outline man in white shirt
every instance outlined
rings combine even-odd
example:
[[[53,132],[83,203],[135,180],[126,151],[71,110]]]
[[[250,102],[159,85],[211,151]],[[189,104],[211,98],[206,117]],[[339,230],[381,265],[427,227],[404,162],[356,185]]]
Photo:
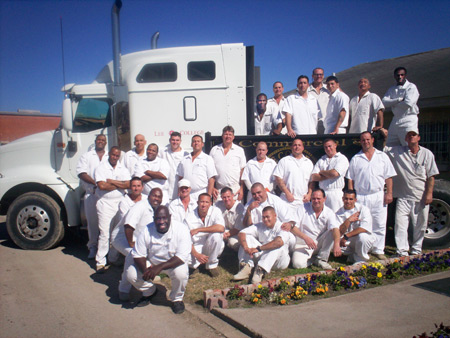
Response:
[[[314,97],[318,101],[320,108],[320,112],[318,118],[317,134],[324,134],[324,128],[323,121],[326,116],[327,107],[329,99],[329,91],[323,83],[324,79],[324,72],[323,68],[318,67],[313,70],[312,74],[312,78],[313,82],[308,89],[308,94]]]
[[[228,187],[226,187],[221,190],[221,200],[216,203],[216,207],[220,209],[225,222],[225,231],[223,234],[223,238],[228,247],[237,252],[239,248],[239,244],[237,236],[238,232],[243,229],[243,219],[245,210],[243,204],[235,200],[234,201],[232,189]]]
[[[253,184],[258,182],[261,183],[268,192],[273,192],[273,180],[274,182],[273,173],[274,169],[276,166],[276,162],[272,159],[267,156],[268,148],[265,142],[262,141],[257,144],[256,151],[256,157],[248,161],[243,171],[241,179],[245,184],[248,190],[247,201],[249,201],[251,197],[251,193],[250,190]]]
[[[419,93],[417,87],[406,79],[407,75],[407,70],[403,67],[397,67],[394,71],[394,77],[397,83],[396,85],[391,87],[386,93],[383,98],[382,101],[386,108],[391,107],[394,116],[389,127],[389,131],[388,138],[386,142],[387,146],[407,145],[405,139],[407,131],[414,131],[418,133],[418,118],[419,110],[417,104],[419,97]]]
[[[375,239],[372,234],[372,218],[368,208],[358,203],[357,204],[356,190],[345,190],[343,198],[343,206],[337,211],[336,216],[340,225],[339,229],[341,237],[340,243],[341,249],[344,255],[348,256],[347,261],[356,264],[368,261],[370,259],[369,252]]]
[[[314,182],[318,182],[320,188],[324,190],[326,194],[326,198],[325,205],[327,206],[335,212],[342,206],[343,189],[345,185],[345,176],[349,166],[349,162],[346,156],[337,151],[337,144],[335,140],[329,139],[324,140],[324,149],[326,154],[319,159],[315,165],[311,177],[311,185],[314,185]]]
[[[172,220],[167,207],[161,206],[156,210],[154,222],[148,225],[140,235],[137,240],[136,245],[132,250],[131,254],[134,259],[134,263],[129,266],[127,270],[127,278],[133,285],[137,289],[142,292],[142,297],[135,306],[142,307],[148,305],[156,294],[157,290],[153,282],[156,276],[163,272],[167,273],[171,280],[171,291],[168,299],[172,302],[171,308],[176,315],[184,312],[185,307],[183,301],[184,294],[188,279],[188,267],[187,262],[189,258],[191,243],[188,230],[184,225],[179,222]]]
[[[300,75],[297,80],[297,86],[298,92],[288,97],[282,111],[286,116],[286,126],[288,135],[294,138],[298,135],[311,134],[317,134],[317,129],[318,117],[320,113],[320,108],[317,100],[312,95],[308,95],[309,81],[308,77],[304,75]]]
[[[433,153],[429,150],[419,145],[420,136],[416,131],[412,130],[407,132],[405,139],[407,146],[385,147],[384,151],[389,157],[398,175],[393,178],[393,188],[394,198],[397,198],[395,218],[395,238],[398,256],[407,256],[409,251],[408,230],[410,222],[413,229],[413,235],[411,249],[411,255],[421,254],[422,250],[422,245],[428,224],[429,206],[433,199],[434,176],[439,174]],[[386,129],[382,129],[382,132],[387,133]]]
[[[394,167],[386,154],[374,148],[374,136],[369,132],[363,132],[360,136],[362,150],[352,157],[347,173],[348,185],[349,190],[356,190],[359,197],[359,202],[369,208],[372,218],[373,233],[375,237],[375,241],[371,250],[373,255],[379,259],[387,259],[384,254],[387,214],[387,205],[393,201],[392,188],[392,177],[396,175]],[[386,185],[386,193],[383,191]]]
[[[191,185],[188,179],[183,179],[178,182],[178,198],[172,201],[169,206],[169,210],[172,217],[172,219],[176,220],[180,222],[185,223],[187,218],[189,214],[193,212],[197,206],[197,201],[192,198],[191,191]]]
[[[223,218],[222,213],[218,208],[212,205],[212,199],[210,195],[206,193],[201,193],[198,199],[198,206],[193,213],[189,214],[186,222],[190,231],[192,242],[192,248],[188,266],[193,269],[192,275],[196,274],[200,265],[204,263],[211,277],[218,277],[219,273],[218,269],[219,257],[224,248],[223,233],[225,230],[225,222]]]
[[[266,273],[270,273],[271,269],[281,270],[286,269],[290,263],[289,250],[289,232],[282,230],[282,223],[277,220],[277,216],[273,207],[268,206],[264,208],[262,217],[263,221],[242,230],[238,235],[240,246],[238,255],[240,266],[240,270],[237,274],[233,276],[233,280],[241,280],[248,279],[256,262],[257,264],[252,279],[252,284],[259,284],[264,277]]]
[[[339,89],[339,82],[336,76],[329,76],[326,81],[328,89],[330,93],[326,116],[324,119],[325,134],[346,134],[346,127],[348,126],[349,114],[349,97]]]
[[[325,192],[321,189],[316,189],[312,194],[310,203],[305,204],[304,212],[298,214],[298,221],[295,226],[284,223],[282,226],[283,229],[290,232],[297,237],[297,242],[292,257],[292,264],[294,268],[305,268],[313,264],[318,266],[323,269],[328,270],[333,268],[328,262],[330,251],[333,247],[333,253],[335,257],[339,257],[342,253],[340,247],[340,241],[339,224],[333,211],[325,206]]]
[[[360,133],[364,131],[375,131],[383,127],[384,119],[384,106],[379,96],[369,91],[371,87],[370,82],[367,78],[361,78],[358,83],[359,95],[352,98],[349,105],[351,122],[350,123],[349,133]]]
[[[277,116],[272,114],[272,112],[267,110],[267,97],[265,93],[261,93],[257,95],[256,102],[255,123],[255,135],[271,135],[274,129],[281,131],[282,123],[281,118],[278,119]]]
[[[193,152],[185,156],[178,166],[177,173],[179,180],[186,178],[191,183],[191,197],[193,200],[197,200],[199,195],[206,192],[212,196],[215,180],[217,173],[213,159],[202,151],[204,145],[203,138],[199,135],[193,135],[191,144]]]
[[[283,113],[283,107],[286,100],[283,95],[284,87],[281,81],[275,81],[273,87],[274,97],[267,101],[267,110],[271,113],[273,117],[273,121],[275,121],[276,125],[273,125],[273,135],[278,135],[286,133],[285,122],[285,116]],[[277,122],[282,121],[281,125]]]
[[[130,186],[130,181],[131,177],[128,170],[119,162],[121,152],[118,147],[114,146],[109,151],[108,161],[101,163],[95,171],[95,180],[97,184],[96,194],[98,198],[96,206],[97,210],[99,230],[98,243],[98,249],[96,255],[96,270],[99,274],[105,272],[106,260],[110,245],[110,235],[112,222],[117,212],[119,204],[125,192]]]
[[[227,126],[223,128],[222,135],[222,143],[213,147],[210,152],[210,155],[214,161],[217,173],[215,187],[213,194],[214,199],[220,199],[219,191],[225,187],[230,187],[233,191],[235,198],[240,202],[243,198],[244,194],[243,182],[241,182],[241,176],[246,164],[246,157],[243,148],[233,143],[234,137],[234,128],[231,126]]]
[[[304,146],[302,140],[298,139],[294,139],[291,146],[292,154],[281,159],[278,163],[273,173],[276,182],[282,192],[281,198],[291,204],[291,206],[296,206],[304,203],[310,200],[310,191],[308,191],[308,184],[313,168],[313,163],[303,155]]]
[[[167,178],[170,173],[170,167],[168,162],[164,159],[158,157],[159,148],[156,144],[152,143],[147,148],[147,158],[139,162],[138,167],[136,171],[141,178],[144,183],[144,193],[148,194],[152,189],[157,187],[161,189],[163,193],[163,205],[167,205],[169,200],[168,191],[168,185]]]
[[[137,134],[134,139],[134,143],[135,147],[127,152],[124,156],[123,161],[124,166],[129,170],[131,177],[136,176],[136,166],[139,161],[143,160],[146,156],[146,152],[145,147],[147,142],[143,134]]]
[[[89,239],[87,245],[89,252],[88,259],[94,259],[97,251],[97,245],[99,233],[97,212],[96,205],[98,199],[95,193],[97,186],[94,177],[95,169],[103,162],[107,161],[108,155],[105,150],[107,142],[106,136],[102,134],[96,136],[95,141],[95,147],[81,156],[77,164],[76,172],[80,179],[81,185],[85,191],[84,200],[84,208],[87,222],[88,234]]]
[[[177,186],[178,180],[176,174],[178,165],[185,156],[189,155],[189,153],[183,150],[181,146],[181,133],[173,131],[170,135],[169,141],[169,145],[165,149],[159,153],[159,156],[164,159],[169,163],[170,168],[170,172],[167,178],[168,186],[168,197],[170,202],[178,197],[178,191]]]

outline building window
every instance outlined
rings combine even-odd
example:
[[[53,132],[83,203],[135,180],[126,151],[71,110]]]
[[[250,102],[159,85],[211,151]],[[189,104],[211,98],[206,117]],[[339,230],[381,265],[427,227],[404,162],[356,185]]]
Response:
[[[440,121],[437,123],[434,122],[419,124],[419,132],[421,137],[420,144],[429,149],[434,154],[436,162],[440,170],[448,170],[450,163],[449,155],[450,151],[449,146],[449,129],[450,125],[448,121]]]
[[[215,63],[212,61],[194,61],[188,63],[188,79],[191,81],[210,81],[215,79],[216,75]]]
[[[138,83],[150,83],[171,82],[175,82],[177,79],[177,65],[174,63],[158,63],[154,64],[148,64],[144,66],[138,75],[136,79]]]

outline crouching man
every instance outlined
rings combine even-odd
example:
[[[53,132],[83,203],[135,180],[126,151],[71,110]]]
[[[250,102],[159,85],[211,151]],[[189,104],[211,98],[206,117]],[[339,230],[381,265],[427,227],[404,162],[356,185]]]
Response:
[[[256,261],[257,265],[254,271],[252,279],[252,283],[260,283],[266,273],[270,273],[271,269],[284,269],[288,267],[290,261],[289,252],[289,232],[282,230],[281,227],[282,223],[277,220],[277,216],[273,207],[268,206],[263,209],[262,222],[253,225],[240,231],[238,235],[240,246],[238,254],[241,269],[238,274],[234,275],[234,280],[241,280],[248,279]]]
[[[340,244],[343,254],[348,256],[348,262],[357,264],[368,261],[370,259],[369,252],[375,240],[374,236],[372,234],[372,217],[368,208],[358,203],[357,204],[356,191],[354,190],[345,190],[344,193],[343,200],[344,206],[337,211],[336,216],[340,224],[339,230],[342,237],[340,241]]]
[[[177,314],[184,312],[185,307],[183,302],[183,298],[188,280],[189,276],[189,272],[187,262],[189,258],[192,243],[191,242],[188,227],[177,221],[172,221],[167,207],[161,206],[156,209],[154,218],[154,222],[150,223],[140,234],[137,239],[135,246],[131,252],[134,259],[134,264],[130,265],[127,270],[127,279],[136,289],[142,292],[142,297],[138,302],[136,306],[141,307],[148,305],[157,292],[156,285],[153,284],[153,279],[162,272],[168,274],[171,280],[172,289],[168,298],[172,303],[172,311]]]

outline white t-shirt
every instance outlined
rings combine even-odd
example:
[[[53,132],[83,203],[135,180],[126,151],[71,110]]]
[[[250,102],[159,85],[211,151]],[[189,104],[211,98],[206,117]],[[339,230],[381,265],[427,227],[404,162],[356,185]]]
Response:
[[[178,185],[177,187],[178,181],[176,176],[177,168],[179,164],[185,156],[190,154],[186,151],[181,150],[174,153],[169,145],[162,151],[158,154],[161,158],[166,160],[170,168],[170,172],[167,178],[168,186],[168,196],[170,201],[176,199],[178,195]]]
[[[318,101],[314,97],[310,95],[305,99],[298,92],[287,97],[286,103],[283,108],[283,112],[292,115],[292,128],[297,135],[312,134],[317,134],[317,127],[318,117],[320,113],[320,107]]]
[[[227,210],[222,200],[216,203],[215,206],[220,209],[225,222],[225,226],[226,230],[236,229],[241,230],[243,229],[243,221],[245,210],[245,208],[243,204],[237,201],[235,201],[231,209]]]
[[[97,183],[102,181],[105,182],[109,179],[117,180],[122,181],[126,181],[131,179],[131,177],[128,170],[124,167],[122,163],[118,161],[114,169],[109,162],[110,161],[105,161],[100,164],[95,171],[95,180]],[[125,189],[117,189],[110,191],[98,189],[94,193],[100,198],[113,199],[117,199],[121,197],[125,194]]]
[[[276,127],[279,123],[283,123],[281,119],[279,119],[266,109],[266,111],[261,119],[260,120],[260,115],[256,112],[254,113],[255,121],[255,135],[270,135],[274,127],[272,126]]]
[[[186,220],[189,230],[191,230],[203,227],[208,227],[217,224],[223,225],[225,228],[225,222],[223,218],[222,213],[219,208],[214,206],[210,206],[206,215],[204,224],[198,213],[198,208],[195,209],[194,212],[189,214]],[[202,242],[202,237],[210,235],[208,233],[201,232],[191,237],[194,244],[199,243],[197,242]]]
[[[156,157],[153,161],[149,161],[147,158],[139,162],[136,169],[136,172],[140,178],[145,175],[145,171],[149,170],[152,171],[159,172],[167,178],[170,174],[170,167],[168,162],[164,159]],[[151,179],[145,183],[143,192],[148,195],[153,188],[160,188],[163,193],[163,198],[164,204],[168,202],[168,189],[169,185],[167,179]]]
[[[370,235],[372,232],[372,216],[369,209],[365,206],[359,203],[355,203],[355,208],[348,210],[342,207],[336,212],[336,217],[340,226],[344,221],[357,212],[360,212],[359,221],[352,222],[346,232],[350,232],[360,227],[366,230]]]
[[[335,126],[338,120],[340,112],[343,110],[346,112],[344,120],[339,128],[345,128],[348,126],[349,114],[349,97],[344,93],[341,90],[337,89],[334,93],[330,95],[329,101],[327,106],[327,110],[326,117],[324,120],[325,133],[328,134],[334,131]]]
[[[257,157],[255,157],[248,161],[245,167],[241,178],[245,183],[249,190],[254,183],[260,183],[271,192],[273,189],[273,171],[277,164],[274,160],[268,157],[262,162],[258,162]]]
[[[258,223],[250,226],[242,230],[241,232],[246,234],[247,236],[251,236],[258,240],[262,245],[266,244],[274,240],[275,238],[280,237],[283,241],[283,245],[286,249],[288,247],[290,238],[290,232],[282,230],[281,227],[282,223],[279,221],[277,221],[272,229],[268,228],[264,223]]]
[[[189,180],[191,184],[191,193],[203,192],[207,191],[208,184],[208,180],[212,177],[217,176],[217,172],[214,163],[213,159],[208,155],[203,152],[201,152],[195,159],[193,162],[191,153],[184,157],[178,166],[177,171],[177,175],[184,178]]]
[[[84,173],[88,174],[92,178],[95,180],[94,176],[95,174],[95,169],[102,163],[107,162],[108,158],[108,153],[106,152],[103,154],[101,162],[94,148],[81,156],[77,164],[76,171],[77,175]],[[80,179],[82,186],[87,193],[94,194],[94,185],[86,182]]]
[[[338,152],[330,159],[326,154],[319,159],[315,165],[312,174],[316,174],[320,172],[320,171],[333,170],[333,169],[337,171],[339,175],[338,177],[327,179],[319,182],[320,189],[326,190],[332,190],[337,189],[342,190],[345,185],[345,180],[344,178],[347,172],[349,166],[349,162],[346,156]]]
[[[402,127],[413,126],[417,126],[419,110],[417,104],[420,95],[416,86],[407,80],[403,85],[394,85],[387,91],[382,100],[385,107],[391,107],[394,116],[391,123]]]
[[[266,201],[265,201],[251,211],[252,224],[262,223],[262,214],[263,210],[266,206],[270,206],[274,208],[277,215],[277,219],[283,223],[285,222],[294,221],[295,217],[292,212],[292,209],[289,204],[274,194],[268,193]],[[254,200],[252,198],[245,206],[245,213],[248,207]]]
[[[134,146],[134,148],[125,153],[124,157],[123,158],[123,163],[125,167],[129,170],[130,174],[132,177],[137,176],[136,173],[137,166],[140,161],[145,159],[147,156],[145,150],[142,156],[136,153],[136,149]]]
[[[376,125],[377,118],[377,114],[379,110],[384,110],[384,106],[379,96],[375,94],[368,92],[364,94],[360,100],[358,95],[352,98],[349,105],[351,120],[350,128],[349,129],[349,133],[361,133],[365,131],[371,131]]]
[[[323,209],[318,218],[317,218],[315,213],[312,207],[311,203],[305,203],[304,208],[303,214],[300,219],[300,220],[296,225],[302,232],[311,238],[315,240],[323,233],[327,231],[331,230],[335,228],[339,228],[339,223],[334,213],[331,209],[324,205]]]
[[[323,120],[326,116],[327,111],[327,107],[329,100],[329,92],[325,85],[324,85],[320,88],[320,92],[318,95],[317,93],[313,86],[313,84],[311,84],[308,89],[308,95],[312,95],[318,102],[320,107],[320,111],[319,116],[318,115],[319,120]]]
[[[279,123],[282,123],[282,121],[285,117],[284,113],[283,112],[283,108],[286,101],[284,95],[281,99],[279,105],[275,98],[268,99],[267,103],[266,110],[267,111],[271,113],[273,117],[272,120],[274,123],[273,128],[275,129]],[[282,127],[281,134],[286,134],[286,127]]]
[[[180,222],[184,223],[186,220],[189,214],[193,212],[197,206],[197,202],[190,198],[189,203],[187,209],[185,209],[183,204],[180,198],[178,198],[174,200],[169,204],[169,213],[171,214],[172,218]]]

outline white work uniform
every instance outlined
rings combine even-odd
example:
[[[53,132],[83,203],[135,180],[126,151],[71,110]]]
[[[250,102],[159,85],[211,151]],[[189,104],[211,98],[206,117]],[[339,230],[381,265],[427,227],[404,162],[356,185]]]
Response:
[[[320,113],[320,107],[317,100],[312,96],[308,95],[306,99],[304,98],[297,92],[287,98],[286,102],[283,108],[283,112],[286,114],[290,114],[292,118],[292,128],[297,135],[313,134],[317,134],[317,129],[318,117]]]
[[[348,126],[349,114],[349,97],[344,93],[341,90],[337,89],[334,93],[329,96],[329,101],[327,107],[327,111],[326,116],[324,119],[325,134],[328,134],[334,131],[337,122],[341,111],[345,110],[346,113],[343,121],[339,128],[338,134],[346,134],[346,127]]]
[[[289,204],[294,205],[303,204],[303,197],[308,191],[308,184],[313,168],[313,163],[303,155],[300,159],[296,159],[292,154],[282,158],[278,163],[274,171],[273,175],[282,179],[285,183],[287,188],[293,195],[295,200]],[[284,191],[280,196],[283,200],[287,201]]]
[[[162,205],[167,205],[169,201],[169,184],[167,179],[170,174],[170,167],[168,162],[164,159],[156,157],[153,161],[149,161],[147,158],[139,162],[136,168],[136,172],[139,177],[144,176],[146,171],[148,170],[161,173],[167,178],[165,179],[151,179],[144,184],[144,188],[143,193],[148,194],[154,188],[160,188],[163,194],[162,199]]]
[[[187,216],[194,211],[197,206],[198,206],[197,201],[193,200],[192,196],[189,196],[190,198],[187,209],[186,210],[180,198],[178,198],[172,201],[169,205],[169,212],[172,218],[173,219],[183,223],[185,223]]]
[[[222,213],[225,223],[225,232],[229,231],[233,229],[238,229],[239,231],[243,229],[243,221],[245,210],[245,208],[243,204],[235,200],[232,207],[228,210],[225,206],[223,201],[218,201],[215,205]],[[239,244],[237,234],[229,237],[226,242],[228,246],[232,249],[236,251],[239,249]]]
[[[195,250],[199,253],[201,253],[209,257],[205,267],[208,269],[213,269],[217,267],[219,262],[218,258],[222,252],[224,248],[223,233],[220,232],[212,233],[199,232],[199,233],[191,237]],[[204,224],[198,213],[198,208],[195,209],[193,213],[189,214],[186,222],[188,226],[189,230],[205,227],[208,227],[217,224],[223,225],[224,227],[225,222],[223,218],[222,213],[216,206],[210,206],[207,213]],[[191,253],[188,263],[190,267],[196,268],[201,264]]]
[[[137,176],[136,169],[137,164],[142,160],[144,160],[147,156],[145,150],[142,155],[137,154],[136,152],[136,148],[134,146],[134,148],[125,153],[124,157],[123,158],[123,162],[124,166],[128,169],[130,174],[132,177]]]
[[[320,108],[320,112],[318,117],[319,121],[323,121],[325,119],[327,112],[327,107],[329,100],[329,95],[330,93],[324,84],[320,89],[319,95],[313,86],[313,84],[311,84],[308,89],[308,94],[309,96],[313,96],[318,101]]]
[[[384,254],[387,214],[387,205],[384,204],[384,192],[385,180],[396,175],[396,172],[392,164],[387,155],[376,149],[370,161],[362,151],[359,152],[351,159],[346,178],[353,180],[354,184],[354,189],[357,191],[359,203],[368,207],[372,216],[372,222],[373,232],[375,239],[372,250],[376,254]]]
[[[99,236],[98,219],[96,206],[98,199],[95,193],[96,186],[95,186],[80,179],[81,185],[85,191],[84,200],[84,208],[87,222],[88,234],[89,239],[87,245],[88,249],[97,248],[98,236]],[[108,160],[108,153],[106,152],[103,154],[101,162],[94,148],[81,156],[77,164],[76,170],[77,176],[84,172],[94,180],[95,170],[100,164]]]
[[[195,202],[201,193],[207,192],[208,182],[209,179],[217,175],[216,167],[215,167],[213,159],[208,155],[202,152],[192,161],[192,154],[189,154],[185,157],[183,159],[178,166],[177,171],[177,175],[188,180],[191,184],[191,197]]]
[[[367,261],[370,259],[369,252],[375,239],[372,233],[372,217],[368,208],[358,203],[355,203],[355,208],[348,210],[343,207],[338,210],[336,214],[339,224],[343,224],[345,220],[357,212],[360,212],[359,220],[355,222],[352,222],[346,232],[346,234],[358,228],[362,228],[366,230],[366,232],[362,232],[355,236],[350,237],[346,243],[346,247],[342,249],[343,254],[349,256],[349,260],[353,263],[357,263]]]
[[[167,175],[168,189],[168,194],[169,202],[173,201],[173,200],[177,199],[178,195],[178,179],[176,174],[177,172],[177,167],[184,157],[189,155],[189,152],[181,150],[176,152],[173,152],[169,144],[164,150],[159,153],[159,157],[166,160],[169,165],[170,169],[169,177]]]
[[[272,115],[273,116],[272,120],[274,124],[272,125],[273,129],[275,129],[280,122],[281,124],[285,116],[283,113],[283,108],[286,101],[285,97],[283,95],[282,97],[279,104],[278,103],[275,98],[268,99],[266,109],[266,111],[269,111]],[[286,127],[284,126],[281,131],[281,134],[286,134]]]
[[[375,94],[368,91],[363,96],[360,100],[358,95],[352,98],[349,105],[351,121],[349,131],[349,133],[357,133],[359,134],[365,131],[371,132],[376,125],[378,111],[380,110],[384,111],[384,106],[379,96]]]
[[[422,244],[428,223],[429,205],[425,205],[424,196],[427,179],[431,177],[439,174],[435,161],[433,153],[424,147],[420,147],[418,153],[414,155],[407,146],[396,146],[394,147],[385,147],[385,151],[391,160],[398,175],[393,178],[393,189],[394,195],[397,199],[395,221],[395,237],[398,254],[404,256],[408,255],[409,248],[408,237],[408,228],[410,220],[413,227],[413,239],[411,249],[411,254],[420,254],[422,250]]]
[[[306,244],[304,240],[297,238],[293,254],[292,255],[292,264],[294,268],[305,268],[313,263],[313,259],[328,261],[329,256],[333,243],[333,238],[332,229],[339,228],[339,224],[333,211],[324,205],[323,209],[318,218],[312,207],[311,203],[305,203],[303,211],[298,213],[298,217],[299,221],[296,224],[300,231],[315,241],[317,246],[316,249],[310,249]]]
[[[248,161],[246,165],[242,174],[241,180],[246,184],[248,190],[247,201],[251,199],[251,186],[255,183],[261,183],[268,192],[273,192],[273,171],[277,164],[274,160],[268,157],[267,156],[263,162],[258,162],[257,157],[255,157]]]
[[[99,229],[98,246],[96,257],[97,265],[106,265],[106,256],[109,250],[110,244],[110,235],[112,222],[118,210],[118,206],[125,192],[123,189],[116,189],[111,191],[96,189],[96,193],[98,200],[96,205],[97,209]],[[101,163],[95,171],[95,182],[105,182],[109,179],[123,181],[127,181],[131,179],[129,171],[118,161],[114,169],[108,161],[107,162]]]
[[[279,119],[266,109],[261,119],[258,113],[259,112],[254,112],[255,122],[255,135],[269,135],[272,133],[273,127],[279,125],[277,124],[282,123],[281,117],[280,119]]]
[[[216,184],[216,188],[220,191],[223,187],[228,187],[232,189],[234,196],[238,193],[240,186],[241,170],[246,166],[246,157],[243,148],[233,143],[225,156],[223,143],[211,148],[210,155],[214,162],[217,171]]]
[[[270,250],[265,250],[255,253],[252,258],[241,246],[238,253],[239,263],[246,263],[253,267],[255,262],[268,273],[270,273],[272,269],[279,270],[286,269],[288,266],[290,261],[289,252],[289,232],[282,230],[281,228],[282,222],[277,221],[272,229],[269,228],[263,223],[254,224],[242,230],[241,233],[246,233],[246,241],[249,248],[255,248],[273,241],[279,236],[283,242],[282,246],[276,249]]]
[[[168,298],[171,302],[182,301],[189,276],[189,272],[187,262],[190,256],[191,246],[190,235],[186,226],[179,222],[171,220],[170,229],[164,234],[159,233],[154,223],[149,224],[140,235],[137,240],[135,246],[131,252],[132,258],[141,258],[143,257],[147,259],[147,266],[156,265],[166,262],[176,256],[184,263],[172,269],[163,270],[164,273],[168,274],[171,280],[171,291]],[[143,280],[142,273],[133,262],[127,269],[126,273],[128,281],[138,290],[141,291],[144,297],[150,296],[156,291],[156,287],[151,280],[147,281]]]
[[[339,175],[338,177],[327,179],[319,182],[319,187],[324,190],[326,194],[326,198],[325,205],[327,206],[335,212],[343,205],[342,196],[343,198],[343,189],[345,185],[345,180],[344,178],[347,172],[349,166],[349,162],[346,156],[338,152],[330,159],[326,154],[321,157],[316,163],[313,169],[312,174],[316,174],[321,171],[336,170]]]
[[[405,138],[408,131],[414,131],[418,132],[418,118],[419,110],[417,104],[420,95],[416,86],[407,80],[403,85],[394,85],[387,91],[382,100],[386,108],[392,107],[393,118],[389,127],[387,140],[386,143],[387,146],[407,145]]]

